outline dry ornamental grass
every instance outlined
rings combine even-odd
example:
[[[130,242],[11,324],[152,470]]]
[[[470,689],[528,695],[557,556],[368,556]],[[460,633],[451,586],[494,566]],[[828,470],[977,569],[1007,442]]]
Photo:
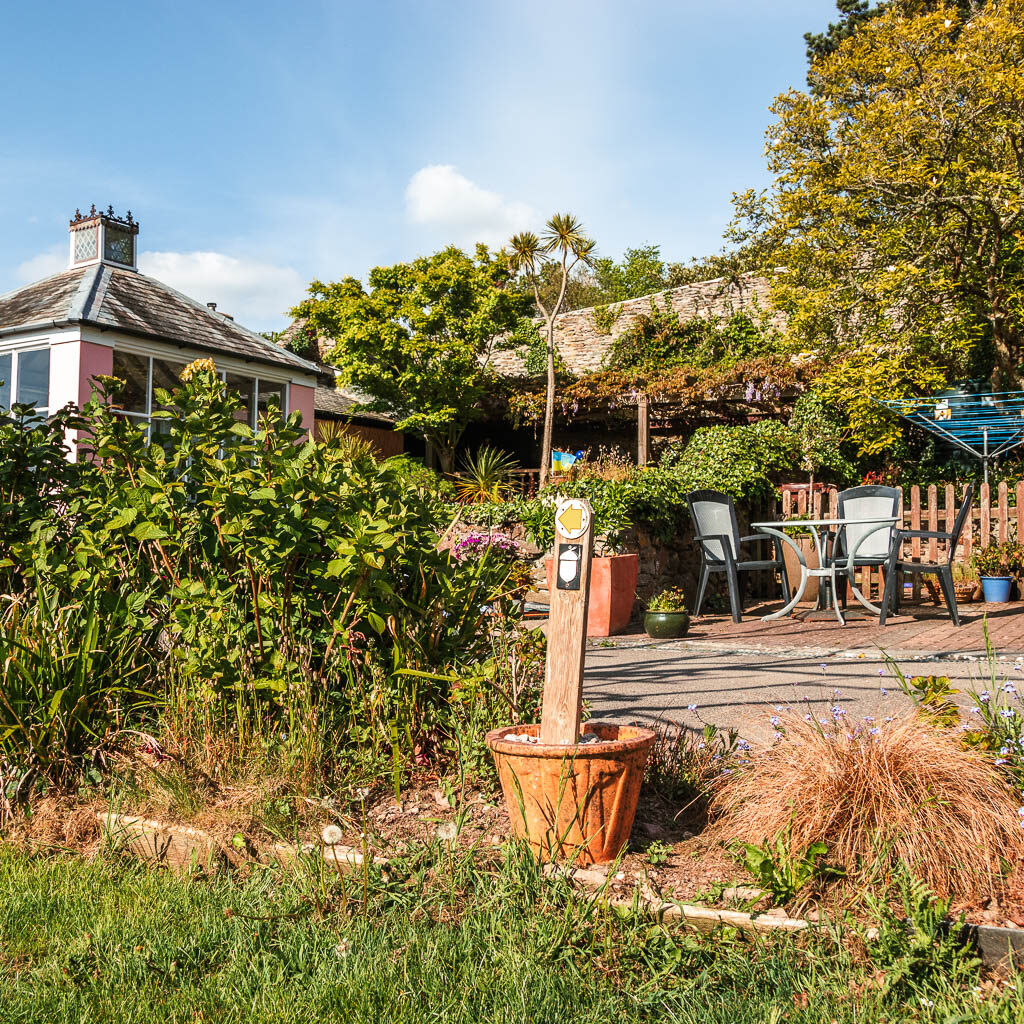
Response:
[[[939,729],[914,717],[873,726],[850,727],[842,720],[826,727],[793,715],[782,719],[783,738],[772,748],[754,757],[748,766],[725,777],[714,795],[715,837],[758,844],[774,838],[792,823],[792,852],[798,853],[819,840],[828,846],[828,861],[845,869],[851,881],[888,877],[897,861],[906,864],[937,893],[964,899],[990,893],[998,873],[1014,867],[1024,854],[1024,831],[1018,811],[1020,802],[985,754],[962,748],[956,732]]]

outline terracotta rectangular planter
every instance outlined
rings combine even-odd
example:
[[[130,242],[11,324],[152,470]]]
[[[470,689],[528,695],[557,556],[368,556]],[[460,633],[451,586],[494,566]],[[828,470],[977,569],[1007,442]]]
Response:
[[[800,568],[798,560],[791,547],[787,544],[783,544],[782,548],[789,581],[789,598],[795,594],[800,580]],[[803,555],[808,568],[813,569],[819,567],[813,541],[809,536],[793,538],[800,549]],[[803,594],[802,603],[815,603],[818,596],[818,578],[810,577],[807,581],[807,585]]]
[[[639,557],[637,553],[592,558],[589,590],[588,637],[606,637],[622,632],[627,628],[632,614],[639,567]],[[545,563],[547,585],[550,594],[554,588],[554,558],[546,558]]]

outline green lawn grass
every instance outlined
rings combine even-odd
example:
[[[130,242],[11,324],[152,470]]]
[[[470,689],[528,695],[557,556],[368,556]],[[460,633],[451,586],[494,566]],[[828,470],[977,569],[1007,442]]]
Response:
[[[72,1022],[299,1021],[632,1022],[670,1021],[731,1024],[739,1022],[1008,1021],[1021,1020],[1022,988],[980,1001],[973,991],[978,979],[971,968],[927,969],[886,996],[850,992],[871,973],[828,941],[781,939],[752,943],[726,931],[710,939],[599,907],[546,880],[515,856],[487,871],[427,854],[384,877],[377,873],[340,882],[307,864],[288,874],[264,869],[242,881],[221,877],[180,878],[113,859],[87,863],[71,856],[32,856],[0,849],[0,1022]]]

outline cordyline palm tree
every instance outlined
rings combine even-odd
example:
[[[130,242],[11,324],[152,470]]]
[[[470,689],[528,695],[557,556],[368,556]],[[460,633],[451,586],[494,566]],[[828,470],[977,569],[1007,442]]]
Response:
[[[554,336],[555,320],[561,310],[572,270],[579,263],[592,264],[596,243],[584,235],[582,223],[574,216],[566,213],[553,215],[546,224],[543,236],[539,238],[532,232],[522,232],[513,236],[510,242],[510,265],[513,270],[523,275],[533,289],[536,305],[545,322],[547,365],[547,387],[540,471],[540,485],[544,486],[550,474],[555,393],[555,355]],[[552,259],[560,264],[561,272],[560,285],[556,301],[547,307],[542,300],[540,294],[541,268]]]

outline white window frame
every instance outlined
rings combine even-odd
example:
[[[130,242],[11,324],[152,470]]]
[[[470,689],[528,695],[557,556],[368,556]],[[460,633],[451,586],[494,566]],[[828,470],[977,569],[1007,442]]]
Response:
[[[184,358],[183,366],[201,356],[179,356],[171,359],[171,353],[156,354],[150,349],[118,345],[113,351],[147,360],[146,413],[115,408],[117,415],[138,422],[144,431],[147,441],[151,440],[153,404],[153,363],[155,359],[167,362],[177,362]],[[253,405],[248,424],[253,431],[258,428],[260,384],[264,383],[273,391],[282,395],[282,414],[287,416],[290,406],[290,382],[228,366],[217,367],[218,378],[225,383],[228,374],[245,377],[253,381]]]
[[[52,372],[52,359],[51,346],[47,344],[34,344],[20,348],[0,350],[0,355],[11,355],[11,367],[9,384],[11,400],[9,405],[19,404],[18,392],[19,382],[19,363],[21,354],[40,351],[46,351],[50,360],[48,371],[47,398],[45,406],[36,406],[36,415],[46,418],[50,415],[50,384],[49,379]]]

